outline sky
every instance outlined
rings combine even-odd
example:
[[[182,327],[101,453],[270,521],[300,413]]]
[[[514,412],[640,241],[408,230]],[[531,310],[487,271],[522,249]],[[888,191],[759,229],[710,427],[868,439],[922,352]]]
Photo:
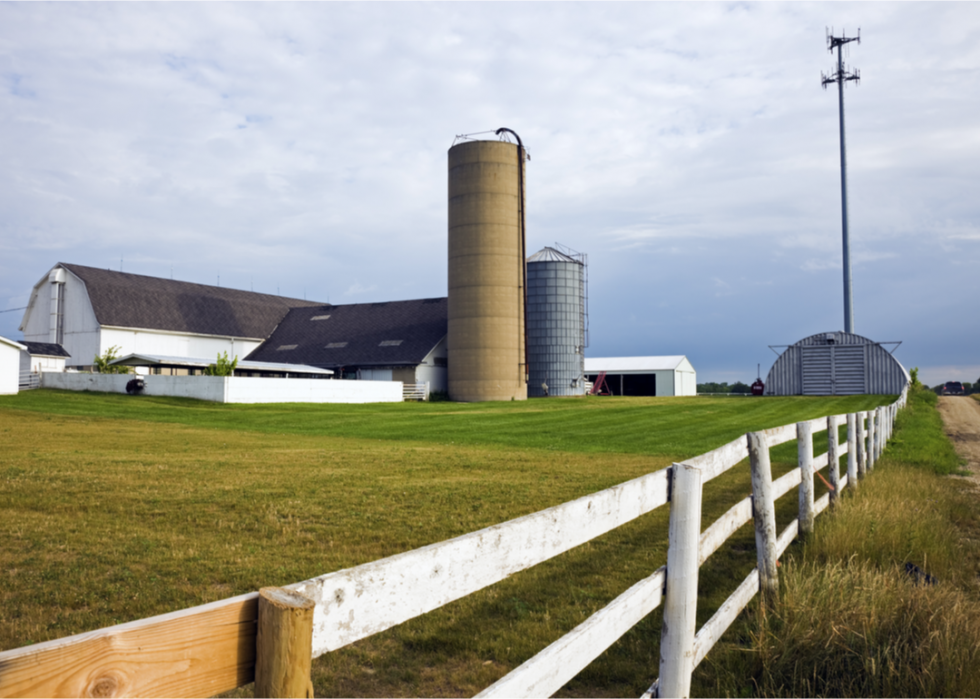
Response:
[[[837,90],[821,88],[821,75],[836,68],[825,33],[862,35],[845,53],[846,65],[861,75],[845,92],[855,332],[876,341],[902,341],[894,355],[928,384],[980,376],[980,3],[564,3],[0,3],[0,312],[0,335],[15,338],[32,287],[59,261],[340,304],[433,297],[447,294],[447,152],[457,135],[511,127],[527,145],[527,247],[529,254],[557,242],[589,255],[590,357],[686,354],[702,381],[752,381],[777,359],[769,345],[788,345],[815,333],[843,330],[840,158]]]

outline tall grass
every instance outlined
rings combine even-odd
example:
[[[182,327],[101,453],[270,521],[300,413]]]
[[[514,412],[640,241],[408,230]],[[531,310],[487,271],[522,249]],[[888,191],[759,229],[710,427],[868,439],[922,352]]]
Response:
[[[957,471],[960,462],[942,432],[933,394],[922,391],[912,394],[909,409],[902,412],[893,442],[857,492],[846,493],[837,512],[818,518],[814,536],[791,547],[780,570],[781,600],[774,608],[764,610],[756,604],[698,670],[696,691],[704,694],[778,696],[980,696],[980,494],[959,477],[938,475]],[[940,581],[933,586],[906,571],[909,563]]]

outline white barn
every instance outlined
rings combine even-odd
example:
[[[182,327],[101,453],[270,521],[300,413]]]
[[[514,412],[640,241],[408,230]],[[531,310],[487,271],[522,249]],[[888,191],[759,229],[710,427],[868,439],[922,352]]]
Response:
[[[685,355],[665,356],[592,358],[585,358],[585,373],[588,381],[595,382],[601,373],[605,372],[606,384],[613,395],[642,396],[695,396],[697,390],[696,371]]]
[[[18,394],[21,366],[21,355],[28,350],[23,344],[0,336],[0,395]]]
[[[95,358],[114,346],[119,347],[118,356],[136,353],[183,357],[215,357],[222,352],[243,358],[263,342],[292,308],[319,305],[313,302],[233,289],[120,272],[60,262],[34,285],[20,328],[25,341],[61,345],[68,354],[67,366],[82,369],[92,368]]]

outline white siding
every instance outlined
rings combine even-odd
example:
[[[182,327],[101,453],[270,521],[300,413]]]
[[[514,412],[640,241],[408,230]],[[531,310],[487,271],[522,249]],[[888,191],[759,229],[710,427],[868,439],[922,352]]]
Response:
[[[237,356],[241,360],[259,345],[262,341],[165,332],[161,331],[104,327],[101,332],[99,355],[112,346],[119,346],[117,356],[121,357],[130,354],[141,354],[180,357],[193,357],[216,358],[219,353],[227,352],[230,359]]]
[[[99,342],[99,326],[90,302],[84,283],[74,275],[61,268],[54,269],[64,271],[64,319],[63,323],[64,333],[62,345],[71,356],[67,361],[68,366],[83,366],[92,365],[94,356],[101,354]],[[52,294],[48,274],[35,287],[21,326],[26,341],[53,343],[58,339],[52,337]]]
[[[18,394],[20,367],[20,355],[24,348],[21,344],[0,337],[0,395]]]
[[[145,384],[144,394],[152,396],[173,396],[228,403],[283,403],[287,402],[342,403],[402,402],[403,383],[393,381],[346,381],[322,379],[280,379],[272,378],[147,375],[143,377]],[[125,393],[126,384],[135,377],[131,374],[45,373],[42,377],[42,387],[68,390]]]

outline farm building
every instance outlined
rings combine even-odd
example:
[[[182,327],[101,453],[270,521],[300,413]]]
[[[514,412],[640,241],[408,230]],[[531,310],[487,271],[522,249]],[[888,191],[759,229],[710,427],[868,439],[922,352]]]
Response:
[[[428,384],[431,391],[447,391],[447,299],[442,298],[301,308],[291,310],[268,339],[245,358],[252,361],[302,364],[337,371],[338,378],[383,381],[400,381],[406,384]]]
[[[61,345],[70,356],[69,367],[86,369],[92,366],[94,357],[114,346],[120,347],[120,354],[141,352],[170,356],[216,357],[221,351],[242,358],[267,338],[290,309],[295,307],[321,305],[315,302],[63,263],[59,263],[34,286],[20,328],[26,341]]]
[[[58,344],[42,342],[23,341],[22,343],[27,349],[21,353],[21,364],[20,369],[22,374],[31,373],[39,373],[45,371],[53,371],[60,372],[65,370],[67,360],[70,356],[66,350]]]
[[[695,396],[697,388],[696,373],[694,368],[685,355],[668,356],[596,358],[585,358],[585,373],[588,381],[595,383],[604,372],[607,387],[613,395],[636,396]]]
[[[770,370],[765,383],[765,395],[785,396],[790,395],[847,395],[868,394],[891,395],[899,394],[910,380],[909,374],[897,359],[882,345],[898,345],[898,342],[875,342],[859,335],[842,332],[828,332],[813,335],[785,348]]]
[[[21,367],[21,356],[27,349],[23,344],[0,336],[0,395],[18,394],[19,388],[19,383]]]

